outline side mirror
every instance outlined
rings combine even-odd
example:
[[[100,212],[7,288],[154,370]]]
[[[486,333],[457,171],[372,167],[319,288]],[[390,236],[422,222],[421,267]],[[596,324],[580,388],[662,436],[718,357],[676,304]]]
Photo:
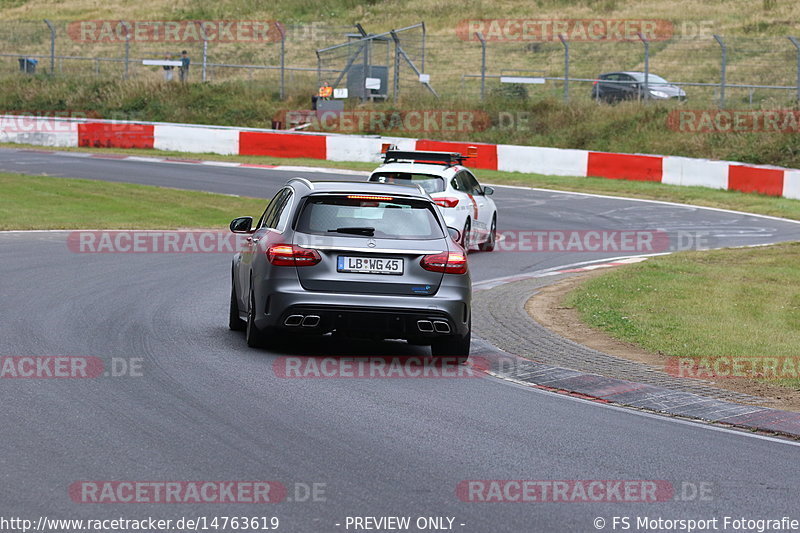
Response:
[[[483,190],[485,195],[491,195],[495,192],[493,187],[487,186],[485,186]]]
[[[239,217],[233,220],[230,224],[229,229],[234,233],[240,233],[242,234],[251,233],[251,230],[253,221],[252,217],[246,216],[248,217]]]
[[[461,233],[458,229],[451,227],[447,227],[450,237],[456,242],[460,242],[461,238]]]

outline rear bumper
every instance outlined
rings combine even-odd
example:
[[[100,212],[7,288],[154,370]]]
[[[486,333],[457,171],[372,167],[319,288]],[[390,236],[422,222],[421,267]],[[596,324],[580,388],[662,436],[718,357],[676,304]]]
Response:
[[[315,292],[305,290],[298,284],[285,281],[275,286],[266,279],[260,289],[256,287],[257,310],[256,325],[261,329],[268,328],[285,332],[310,335],[321,334],[336,330],[348,335],[381,338],[395,338],[425,341],[450,336],[464,336],[468,333],[471,308],[471,288],[468,276],[445,275],[436,296],[404,296]]]
[[[281,314],[278,323],[279,328],[288,332],[303,334],[319,334],[336,330],[351,336],[383,338],[397,338],[421,340],[439,338],[458,334],[458,326],[456,318],[445,312],[408,309],[384,308],[361,308],[313,305],[296,305],[290,307]]]

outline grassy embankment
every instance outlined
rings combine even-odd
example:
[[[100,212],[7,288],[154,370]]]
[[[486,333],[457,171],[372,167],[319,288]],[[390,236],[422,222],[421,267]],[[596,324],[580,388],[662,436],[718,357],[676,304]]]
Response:
[[[800,369],[800,242],[765,247],[680,253],[651,259],[645,262],[616,269],[585,283],[568,296],[566,304],[577,308],[583,321],[617,338],[638,345],[650,352],[669,356],[694,358],[698,360],[717,357],[740,358],[742,372],[747,373],[747,358],[785,357],[796,369],[796,373],[781,363],[778,383],[800,389]],[[722,372],[729,372],[731,367],[721,367]]]
[[[234,216],[258,216],[266,206],[267,200],[147,186],[76,179],[45,177],[0,173],[0,230],[59,229],[143,229],[226,228]]]

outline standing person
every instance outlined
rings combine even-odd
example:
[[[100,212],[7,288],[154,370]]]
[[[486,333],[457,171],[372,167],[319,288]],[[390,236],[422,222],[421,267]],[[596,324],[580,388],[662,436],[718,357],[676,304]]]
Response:
[[[188,79],[190,63],[190,59],[186,50],[181,51],[181,65],[179,69],[179,75],[180,81],[185,83]]]
[[[170,65],[164,65],[163,67],[164,73],[164,77],[165,81],[169,82],[173,80],[173,74],[174,66]],[[168,54],[163,58],[166,60],[171,60],[173,55]]]
[[[329,86],[327,81],[319,88],[318,95],[318,99],[329,100],[333,93],[333,88]]]
[[[316,110],[319,100],[329,100],[333,92],[333,90],[326,81],[319,89],[317,95],[312,95],[312,110]]]

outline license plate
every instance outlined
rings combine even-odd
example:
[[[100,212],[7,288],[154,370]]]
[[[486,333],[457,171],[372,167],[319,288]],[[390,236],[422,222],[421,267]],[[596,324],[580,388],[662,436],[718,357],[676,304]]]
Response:
[[[403,260],[398,258],[378,258],[366,257],[338,256],[337,271],[341,272],[373,274],[396,275],[403,275]]]

